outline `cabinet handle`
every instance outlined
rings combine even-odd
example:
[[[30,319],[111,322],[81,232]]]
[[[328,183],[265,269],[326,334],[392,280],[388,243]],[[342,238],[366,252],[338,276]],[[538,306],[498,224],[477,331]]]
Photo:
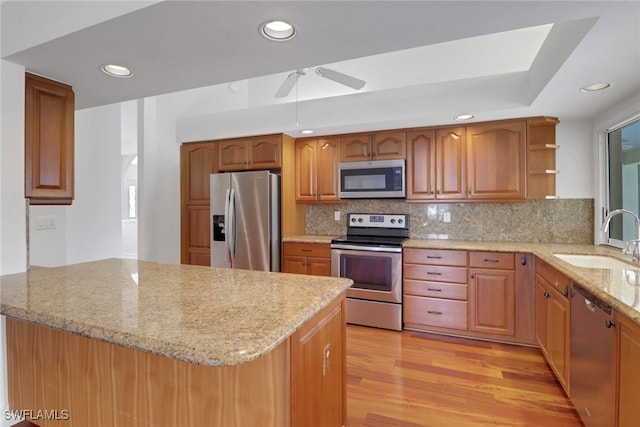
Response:
[[[442,194],[440,193],[442,192],[438,189],[436,193],[438,195]]]
[[[375,152],[371,154],[371,157],[376,157],[377,155]]]
[[[501,262],[497,259],[483,259],[484,262],[497,263]]]
[[[568,286],[565,286],[565,288],[563,292],[563,296],[566,297],[570,296],[569,295],[569,290]]]
[[[427,259],[440,259],[443,257],[439,256],[427,256]]]
[[[551,296],[549,292],[545,290],[543,294],[544,297],[546,298],[550,298]]]
[[[427,290],[429,291],[438,292],[442,292],[442,289],[432,288],[428,288]]]
[[[527,260],[526,256],[523,256],[521,259],[521,265],[523,265],[523,266],[527,264]]]
[[[609,319],[608,318],[605,322],[605,326],[608,328],[611,328],[615,326],[615,323],[613,322]]]
[[[474,279],[475,277],[475,273],[473,273],[470,275],[471,279]]]
[[[302,251],[300,252],[312,252],[312,249],[304,248],[299,249]]]
[[[439,272],[427,272],[427,275],[435,275],[440,276],[443,274]]]
[[[442,315],[443,313],[438,311],[428,310],[427,309],[427,313],[430,314]]]

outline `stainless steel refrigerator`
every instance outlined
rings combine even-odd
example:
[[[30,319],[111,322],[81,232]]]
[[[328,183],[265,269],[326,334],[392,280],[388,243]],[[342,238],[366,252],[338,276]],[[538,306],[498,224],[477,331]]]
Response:
[[[267,171],[249,171],[245,172],[210,174],[211,226],[211,266],[266,271],[280,271],[280,175]]]

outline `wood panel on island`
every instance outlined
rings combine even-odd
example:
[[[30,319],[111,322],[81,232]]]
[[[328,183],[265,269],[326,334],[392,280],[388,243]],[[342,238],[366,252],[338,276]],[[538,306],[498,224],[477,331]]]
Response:
[[[25,197],[33,205],[70,205],[74,197],[74,95],[72,86],[29,73],[25,73]]]

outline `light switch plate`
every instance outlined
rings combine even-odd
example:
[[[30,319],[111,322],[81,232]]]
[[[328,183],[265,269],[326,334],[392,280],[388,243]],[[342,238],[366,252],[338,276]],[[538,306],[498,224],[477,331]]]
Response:
[[[335,212],[334,210],[334,217],[335,221],[339,221],[341,216],[341,215],[340,211],[336,210]]]

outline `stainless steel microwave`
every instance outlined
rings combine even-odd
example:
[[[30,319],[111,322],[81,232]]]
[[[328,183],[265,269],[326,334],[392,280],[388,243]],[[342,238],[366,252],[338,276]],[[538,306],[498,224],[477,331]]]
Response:
[[[339,197],[344,199],[349,198],[370,198],[374,199],[387,198],[406,198],[405,183],[405,159],[395,159],[393,160],[382,160],[359,162],[343,162],[339,164]]]

